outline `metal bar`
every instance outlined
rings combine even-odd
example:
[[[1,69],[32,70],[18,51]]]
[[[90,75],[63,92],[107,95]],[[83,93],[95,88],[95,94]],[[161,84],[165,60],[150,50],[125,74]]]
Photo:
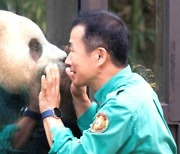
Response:
[[[180,23],[177,17],[178,14],[180,9],[180,1],[178,0],[169,0],[169,52],[168,56],[169,66],[169,73],[168,71],[169,77],[169,119],[172,121],[180,121],[180,116],[179,112],[180,106],[180,97],[179,93],[180,89],[180,79],[179,81],[180,75],[180,51],[180,34]]]
[[[66,45],[69,39],[69,36],[71,28],[71,23],[78,11],[78,1],[76,0],[65,0],[67,1],[61,0],[47,0],[46,5],[47,3],[47,15],[46,13],[47,19],[47,37],[49,41],[50,41],[57,46],[61,48],[63,48],[64,45]]]

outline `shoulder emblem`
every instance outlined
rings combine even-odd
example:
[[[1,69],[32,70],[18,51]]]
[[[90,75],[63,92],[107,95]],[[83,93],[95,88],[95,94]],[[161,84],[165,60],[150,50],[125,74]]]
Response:
[[[98,113],[94,121],[90,126],[90,131],[94,133],[94,132],[97,133],[102,133],[103,132],[108,128],[109,122],[107,115],[103,113]]]

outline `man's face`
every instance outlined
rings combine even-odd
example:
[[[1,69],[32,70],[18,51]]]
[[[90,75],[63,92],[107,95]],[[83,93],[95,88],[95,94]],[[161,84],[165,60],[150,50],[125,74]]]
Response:
[[[72,74],[72,81],[75,85],[80,86],[85,86],[83,85],[91,86],[96,77],[96,65],[95,54],[93,50],[90,54],[86,52],[86,49],[83,41],[82,40],[83,35],[84,37],[84,33],[85,29],[84,26],[78,25],[74,27],[71,32],[70,37],[69,44],[70,42],[70,52],[65,62],[70,68],[70,70]]]

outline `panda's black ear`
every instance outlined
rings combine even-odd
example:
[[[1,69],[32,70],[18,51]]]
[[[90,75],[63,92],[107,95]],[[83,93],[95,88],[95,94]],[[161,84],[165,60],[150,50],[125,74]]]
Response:
[[[36,38],[32,38],[29,42],[29,47],[30,51],[29,49],[30,54],[33,59],[34,60],[36,61],[41,57],[42,53],[42,49],[43,51],[42,46]]]

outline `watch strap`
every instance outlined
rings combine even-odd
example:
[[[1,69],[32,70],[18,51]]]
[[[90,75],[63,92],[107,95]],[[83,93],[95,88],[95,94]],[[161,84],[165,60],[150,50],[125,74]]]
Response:
[[[53,110],[47,110],[41,113],[42,120],[43,119],[47,117],[54,116]]]
[[[23,113],[23,116],[26,116],[31,118],[35,120],[40,120],[41,118],[41,114],[39,113],[37,113],[27,108],[26,108]]]
[[[49,116],[56,118],[62,118],[62,113],[60,109],[55,107],[54,109],[50,109],[43,112],[41,114],[42,119],[46,118],[47,117],[51,117]]]

